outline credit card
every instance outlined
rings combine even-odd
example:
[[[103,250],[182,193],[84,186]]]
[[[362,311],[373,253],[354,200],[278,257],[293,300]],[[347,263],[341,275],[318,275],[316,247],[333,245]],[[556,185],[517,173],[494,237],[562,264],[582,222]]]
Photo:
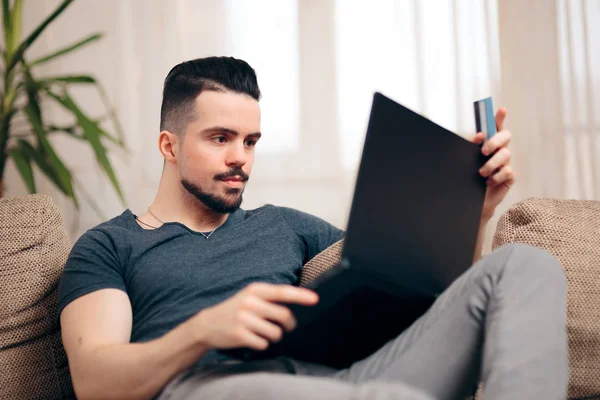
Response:
[[[497,132],[495,118],[491,96],[484,99],[474,102],[476,133],[483,132],[486,136],[486,140],[488,140]]]

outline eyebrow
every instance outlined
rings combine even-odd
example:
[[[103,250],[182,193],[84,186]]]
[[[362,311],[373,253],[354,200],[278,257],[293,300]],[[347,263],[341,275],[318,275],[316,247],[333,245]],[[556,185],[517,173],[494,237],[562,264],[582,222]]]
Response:
[[[207,128],[206,128],[201,131],[201,133],[207,133],[218,132],[225,133],[229,134],[233,136],[239,136],[239,132],[235,131],[235,130],[219,126],[215,126]],[[258,139],[262,136],[261,132],[256,132],[248,135],[246,136],[252,137]]]

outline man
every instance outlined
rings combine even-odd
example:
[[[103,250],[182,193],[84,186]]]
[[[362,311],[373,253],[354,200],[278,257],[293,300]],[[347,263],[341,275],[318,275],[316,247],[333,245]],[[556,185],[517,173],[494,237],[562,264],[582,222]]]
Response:
[[[299,211],[268,205],[252,211],[241,210],[242,194],[252,168],[255,147],[260,138],[260,94],[254,70],[242,60],[214,57],[185,62],[172,69],[165,80],[158,147],[166,162],[158,191],[147,212],[137,217],[127,209],[123,214],[86,232],[73,247],[60,284],[59,309],[64,345],[68,356],[74,388],[80,399],[144,399],[159,395],[161,399],[349,399],[460,399],[482,379],[486,398],[560,399],[566,396],[567,372],[565,321],[565,279],[558,261],[543,251],[524,246],[507,246],[488,256],[460,277],[417,322],[368,358],[340,371],[283,357],[270,360],[244,362],[230,358],[220,350],[241,347],[263,350],[295,326],[294,316],[282,303],[313,305],[319,300],[311,290],[296,287],[303,264],[343,236],[343,232],[322,220]],[[501,109],[497,116],[498,133],[481,147],[484,154],[493,155],[479,173],[489,179],[475,260],[480,258],[485,226],[515,180],[508,148],[511,133],[502,129],[506,111]],[[473,141],[483,143],[481,132]]]

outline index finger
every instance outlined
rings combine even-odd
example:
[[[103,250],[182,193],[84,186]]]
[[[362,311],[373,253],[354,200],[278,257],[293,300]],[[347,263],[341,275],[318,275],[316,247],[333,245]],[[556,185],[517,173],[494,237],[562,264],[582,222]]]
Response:
[[[286,303],[290,303],[304,305],[315,305],[318,301],[318,295],[312,290],[305,288],[301,288],[289,285],[275,285],[264,283],[257,283],[249,286],[248,289],[250,293],[265,300],[272,302]]]
[[[506,117],[507,113],[507,112],[506,108],[499,108],[496,114],[496,125],[497,131],[502,131],[503,129],[504,121]]]

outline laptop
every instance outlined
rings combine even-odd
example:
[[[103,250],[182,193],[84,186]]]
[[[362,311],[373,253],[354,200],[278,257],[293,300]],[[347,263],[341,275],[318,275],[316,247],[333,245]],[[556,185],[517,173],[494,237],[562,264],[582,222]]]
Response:
[[[246,359],[255,359],[285,356],[342,369],[370,355],[408,327],[422,315],[445,289],[472,264],[486,187],[484,179],[477,173],[487,158],[481,154],[480,145],[474,144],[379,93],[375,93],[348,223],[341,262],[308,285],[320,295],[319,303],[312,307],[289,305],[298,322],[297,328],[264,351],[243,350],[231,352]]]

